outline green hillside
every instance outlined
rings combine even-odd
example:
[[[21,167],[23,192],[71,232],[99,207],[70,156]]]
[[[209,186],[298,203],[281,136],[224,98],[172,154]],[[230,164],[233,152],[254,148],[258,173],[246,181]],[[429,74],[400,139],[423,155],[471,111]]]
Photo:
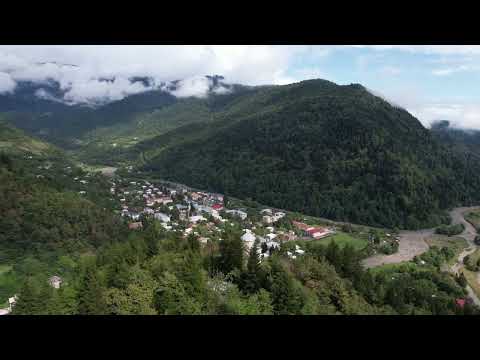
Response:
[[[0,152],[15,153],[17,154],[22,153],[30,153],[38,155],[51,155],[60,153],[60,150],[49,144],[37,139],[28,136],[22,131],[10,125],[3,121],[0,115]]]
[[[266,88],[223,105],[215,114],[215,121],[207,125],[183,126],[161,136],[137,145],[135,149],[147,163],[143,170],[152,171],[167,179],[222,192],[241,198],[249,197],[261,202],[318,216],[380,226],[415,228],[432,226],[446,220],[442,210],[457,204],[468,204],[480,201],[479,162],[443,145],[409,113],[393,106],[373,95],[360,85],[340,86],[320,79],[280,87]]]

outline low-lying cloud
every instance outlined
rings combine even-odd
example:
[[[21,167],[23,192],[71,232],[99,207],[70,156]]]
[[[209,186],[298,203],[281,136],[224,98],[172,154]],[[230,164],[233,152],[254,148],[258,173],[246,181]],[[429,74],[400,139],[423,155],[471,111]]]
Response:
[[[12,93],[16,87],[16,83],[8,73],[0,72],[0,94],[8,93]]]
[[[213,86],[211,80],[199,75],[222,74],[229,82],[251,85],[277,84],[283,80],[290,61],[294,55],[310,48],[301,46],[121,46],[0,46],[0,92],[14,92],[16,82],[29,81],[40,84],[56,81],[63,94],[62,101],[71,104],[95,104],[118,100],[133,94],[156,89],[172,89],[172,94],[179,97],[197,96],[204,97],[210,91],[219,95],[230,92],[229,86]],[[147,84],[140,81],[130,81],[136,77],[147,77],[153,80]],[[176,80],[181,80],[171,88],[164,85]],[[46,92],[39,92],[38,95],[45,98]]]
[[[0,46],[0,94],[12,94],[19,88],[18,84],[23,81],[35,82],[40,88],[35,94],[40,98],[72,104],[98,105],[150,90],[162,89],[178,97],[206,97],[209,93],[224,94],[232,91],[229,84],[262,85],[272,84],[281,85],[313,78],[335,79],[329,76],[321,61],[336,51],[345,51],[349,46],[163,46]],[[480,129],[480,109],[473,99],[458,102],[453,96],[444,99],[428,98],[426,91],[417,86],[417,78],[413,82],[403,77],[407,73],[407,68],[383,62],[383,57],[379,56],[379,66],[378,76],[398,79],[380,86],[381,96],[394,105],[407,109],[426,126],[439,119],[446,119],[465,128],[469,127]],[[383,46],[355,46],[379,54],[389,51],[427,55],[431,65],[426,71],[432,78],[451,80],[458,74],[480,69],[477,64],[480,56],[480,46]],[[202,76],[220,74],[225,76],[226,82],[213,83],[212,78]],[[354,55],[361,65],[366,56],[360,52]],[[368,82],[368,76],[357,79],[365,86]],[[54,82],[59,86],[55,92],[47,85]],[[339,78],[337,82],[348,83],[349,79]],[[139,77],[150,81],[136,80]]]

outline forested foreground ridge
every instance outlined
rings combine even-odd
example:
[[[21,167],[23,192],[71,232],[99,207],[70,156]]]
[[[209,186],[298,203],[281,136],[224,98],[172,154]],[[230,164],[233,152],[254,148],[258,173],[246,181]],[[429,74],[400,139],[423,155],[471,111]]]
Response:
[[[450,271],[468,245],[460,235],[466,226],[451,222],[446,209],[480,203],[480,169],[478,133],[452,129],[443,121],[427,129],[404,109],[393,106],[358,84],[342,86],[323,80],[311,80],[284,86],[243,87],[237,84],[221,95],[213,92],[202,98],[179,98],[159,90],[129,96],[122,100],[89,108],[31,96],[39,89],[24,83],[16,94],[0,95],[0,314],[182,314],[259,314],[290,315],[327,314],[411,314],[447,315],[480,314],[471,293],[478,267],[478,253],[473,250],[463,260],[468,271]],[[426,251],[402,263],[366,268],[362,261],[373,255],[390,255],[397,252],[403,229],[436,228],[434,237],[426,240]],[[469,213],[469,221],[475,224],[477,213]]]
[[[15,303],[10,314],[142,314],[146,315],[233,314],[293,315],[322,314],[476,314],[479,310],[470,303],[458,307],[458,300],[466,297],[464,280],[441,270],[441,266],[455,255],[447,249],[433,248],[420,259],[406,264],[382,269],[364,270],[359,261],[366,256],[367,247],[356,237],[366,230],[345,226],[339,233],[346,231],[352,235],[340,235],[351,243],[331,241],[290,241],[268,248],[272,242],[258,242],[269,228],[260,226],[256,208],[249,209],[247,218],[226,214],[215,218],[207,215],[194,227],[176,211],[160,206],[157,210],[171,213],[173,228],[145,213],[132,223],[133,212],[119,217],[118,210],[123,196],[135,203],[136,195],[121,191],[112,197],[111,185],[141,187],[150,183],[117,176],[110,180],[98,174],[86,173],[63,159],[2,154],[0,158],[0,208],[2,233],[0,239],[0,303],[15,294]],[[291,234],[295,239],[293,218],[302,219],[301,215],[289,215],[274,223],[277,234]],[[244,236],[246,227],[260,234],[248,251]],[[380,243],[378,230],[372,231],[368,239]],[[171,190],[171,199],[182,208],[182,200]],[[223,199],[229,207],[236,206],[233,200]]]

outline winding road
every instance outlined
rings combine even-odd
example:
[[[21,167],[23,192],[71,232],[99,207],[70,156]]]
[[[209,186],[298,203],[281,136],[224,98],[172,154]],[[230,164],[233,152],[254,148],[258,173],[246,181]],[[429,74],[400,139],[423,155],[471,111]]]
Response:
[[[429,246],[424,240],[434,234],[434,229],[423,229],[416,231],[400,231],[399,248],[397,253],[390,255],[375,255],[364,260],[362,264],[366,268],[370,268],[386,264],[398,263],[411,260],[416,256],[428,251]],[[463,259],[468,255],[474,252],[477,248],[474,242],[477,232],[475,228],[464,218],[464,213],[468,211],[480,209],[479,205],[474,207],[461,207],[453,209],[450,213],[452,220],[452,224],[463,223],[466,229],[458,236],[462,237],[468,242],[469,246],[458,255],[457,262],[448,270],[457,275],[463,266]],[[480,300],[468,284],[466,289],[470,297],[476,305],[480,306]]]

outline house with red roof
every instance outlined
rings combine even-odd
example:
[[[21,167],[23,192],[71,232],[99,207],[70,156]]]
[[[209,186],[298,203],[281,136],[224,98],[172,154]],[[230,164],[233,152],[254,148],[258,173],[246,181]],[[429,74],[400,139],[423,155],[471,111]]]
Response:
[[[219,203],[212,205],[212,209],[218,211],[219,211],[223,209],[223,205],[221,204],[217,204]]]
[[[322,238],[330,234],[331,232],[329,229],[320,227],[310,227],[305,230],[305,232],[309,235],[306,235],[316,239]]]
[[[294,225],[304,233],[304,235],[315,239],[319,239],[329,235],[333,232],[327,228],[321,227],[316,227],[299,222],[295,221],[292,221],[293,225]]]
[[[464,307],[466,303],[466,300],[462,298],[457,298],[455,301],[457,306],[461,308],[465,308]]]
[[[132,222],[134,223],[129,223],[128,225],[129,229],[134,230],[138,229],[143,227],[143,226],[142,222]]]

